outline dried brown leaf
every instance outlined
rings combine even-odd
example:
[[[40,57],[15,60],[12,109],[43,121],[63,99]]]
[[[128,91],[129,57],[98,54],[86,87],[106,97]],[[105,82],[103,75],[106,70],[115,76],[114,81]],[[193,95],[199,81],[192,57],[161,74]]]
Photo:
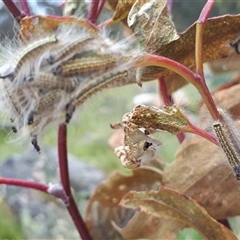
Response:
[[[236,180],[232,170],[223,151],[218,147],[197,136],[190,139],[186,139],[180,147],[177,153],[175,161],[168,165],[164,171],[163,176],[163,183],[167,186],[187,195],[193,198],[208,211],[210,215],[216,219],[225,219],[229,217],[240,215],[240,198],[239,196],[240,182]],[[226,106],[226,110],[235,115],[239,115],[240,100],[239,95],[240,85],[235,85],[230,88],[216,92],[213,97],[218,106]],[[206,107],[204,106],[201,110],[201,116],[202,120],[206,112]],[[237,124],[238,130],[240,126],[238,122]]]
[[[128,23],[129,27],[133,30],[138,40],[142,45],[145,50],[149,52],[155,52],[160,46],[165,45],[179,38],[175,28],[174,24],[171,20],[168,15],[167,4],[167,0],[152,0],[148,1],[136,1],[128,15]]]
[[[168,218],[162,217],[161,218],[142,212],[137,211],[132,218],[128,221],[127,225],[123,228],[118,227],[115,223],[114,225],[115,229],[117,229],[125,239],[137,239],[141,238],[154,239],[162,239],[175,240],[178,234],[178,231],[183,228],[186,227],[183,223],[176,221],[172,221]]]
[[[118,157],[119,157],[121,162],[124,167],[132,169],[140,167],[141,165],[145,165],[149,163],[151,161],[157,158],[158,152],[161,145],[161,142],[149,136],[149,132],[147,131],[143,131],[138,128],[141,127],[136,125],[136,124],[129,122],[125,121],[123,121],[124,133],[124,142],[123,146],[118,147],[114,149],[114,151]],[[123,118],[127,115],[126,113]]]
[[[115,22],[120,21],[126,18],[127,17],[129,12],[136,0],[118,0],[117,2],[109,0],[108,1],[108,2],[111,7],[111,8],[115,10],[115,12],[112,18],[113,21]]]
[[[135,107],[134,107],[133,111],[124,115],[123,118],[123,125],[127,125],[128,123],[132,123],[138,126],[138,127],[142,127],[148,130],[152,130],[155,131],[157,130],[166,131],[173,134],[177,134],[181,132],[185,131],[186,128],[188,128],[188,119],[178,107],[174,105],[172,106],[164,106],[163,109],[158,108],[154,106],[151,106],[139,105]]]
[[[124,141],[123,146],[118,147],[113,150],[119,158],[123,166],[131,169],[136,168],[149,163],[151,161],[157,158],[158,152],[161,146],[161,142],[155,139],[150,136],[150,132],[160,131],[166,131],[170,133],[175,134],[186,131],[190,131],[189,122],[187,118],[179,108],[175,105],[161,109],[153,106],[137,105],[132,112],[126,113],[123,117],[122,121],[122,125],[124,128]],[[146,129],[143,131],[140,129]]]
[[[237,239],[235,235],[231,231],[221,224],[215,220],[207,213],[205,209],[200,206],[196,201],[171,189],[165,187],[161,187],[159,191],[154,191],[139,192],[131,191],[125,195],[121,202],[122,205],[129,208],[139,209],[143,212],[156,216],[160,218],[165,217],[181,222],[185,225],[191,226],[201,233],[202,235],[208,239]]]
[[[124,208],[118,205],[122,198],[128,191],[133,190],[157,189],[161,184],[161,171],[152,168],[147,167],[140,169],[134,170],[131,175],[126,175],[115,172],[110,175],[107,180],[99,185],[91,197],[88,203],[85,220],[93,238],[100,239],[121,239],[121,237],[117,231],[112,227],[111,221],[113,221],[119,226],[123,227],[133,215],[135,211],[128,209]]]
[[[226,15],[220,17],[210,18],[206,23],[204,28],[203,41],[203,62],[207,62],[222,58],[228,57],[233,51],[229,44],[234,40],[239,33],[240,25],[240,15]],[[174,60],[188,67],[193,70],[195,70],[195,43],[196,27],[196,23],[195,23],[187,29],[184,33],[180,34],[180,38],[169,43],[165,45],[159,45],[158,49],[152,53],[166,57]],[[168,70],[162,68],[156,67],[147,67],[141,70],[141,81],[150,81],[156,79],[160,77],[165,77],[167,81],[166,82],[168,93],[171,93],[186,84],[186,80],[183,79],[174,73]],[[147,52],[149,49],[146,49]]]
[[[56,31],[56,30],[60,24],[72,24],[72,23],[76,24],[81,27],[88,29],[91,32],[95,32],[97,31],[95,27],[89,23],[84,19],[80,19],[73,17],[60,17],[44,16],[37,15],[33,16],[29,16],[25,17],[21,20],[20,27],[20,39],[23,41],[27,39],[32,36],[38,37]]]

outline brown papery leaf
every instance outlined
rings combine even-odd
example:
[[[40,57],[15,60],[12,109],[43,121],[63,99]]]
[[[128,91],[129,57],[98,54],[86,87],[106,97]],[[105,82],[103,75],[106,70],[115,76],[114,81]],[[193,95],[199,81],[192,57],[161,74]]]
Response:
[[[129,12],[136,0],[119,0],[115,2],[115,1],[108,0],[109,5],[115,10],[115,12],[112,18],[113,21],[115,22],[120,21],[126,18],[127,17]]]
[[[182,229],[187,226],[181,222],[174,220],[173,222],[170,218],[162,217],[160,218],[152,214],[145,213],[144,211],[139,212],[138,210],[131,219],[130,219],[125,227],[121,228],[114,224],[115,229],[117,229],[125,239],[137,239],[141,238],[154,239],[162,239],[175,240],[178,234],[178,231]]]
[[[161,220],[161,217],[167,217],[183,223],[194,228],[198,231],[205,237],[208,239],[217,239],[221,240],[230,239],[237,239],[235,235],[231,231],[221,224],[215,220],[194,200],[171,189],[161,187],[159,191],[155,191],[137,192],[132,191],[125,195],[121,202],[122,205],[129,208],[139,209],[143,212],[156,216],[158,216]]]
[[[124,126],[128,124],[128,123],[132,123],[140,127],[146,128],[148,130],[152,130],[156,131],[157,130],[166,131],[173,134],[177,134],[181,132],[186,131],[187,128],[188,130],[188,120],[187,118],[181,110],[181,109],[174,105],[172,106],[164,106],[163,109],[158,108],[154,106],[151,106],[139,105],[135,107],[134,107],[133,111],[124,115],[123,120]]]
[[[165,169],[163,175],[163,182],[165,186],[169,187],[189,196],[193,198],[208,211],[209,214],[216,219],[224,219],[235,216],[240,215],[240,181],[236,180],[234,174],[222,149],[200,137],[196,136],[190,139],[186,139],[181,145],[177,152],[175,161],[168,165]],[[239,96],[240,86],[236,85],[230,88],[219,91],[214,94],[214,100],[218,106],[225,106],[227,111],[234,115],[239,113],[240,100]],[[205,110],[201,109],[200,114],[200,119],[205,117],[206,109],[204,105]],[[240,129],[240,125],[237,121],[237,128]]]
[[[228,45],[236,38],[239,33],[240,25],[240,15],[226,15],[222,16],[208,19],[206,23],[204,28],[203,41],[203,62],[207,62],[222,58],[226,58],[235,50]],[[180,38],[169,43],[165,45],[160,45],[153,53],[151,46],[146,48],[146,51],[172,59],[188,67],[194,71],[195,69],[195,44],[196,24],[195,22],[192,26],[187,29],[184,33],[180,34]],[[141,74],[141,81],[150,81],[156,79],[160,77],[165,77],[168,91],[169,94],[186,84],[186,80],[182,78],[178,75],[166,69],[161,68],[157,67],[147,67],[142,69]]]
[[[73,17],[58,17],[44,16],[37,15],[33,16],[29,16],[25,17],[21,20],[20,27],[20,36],[19,36],[22,41],[24,41],[30,37],[34,36],[35,37],[42,37],[42,36],[53,32],[57,29],[60,24],[73,24],[73,23],[81,27],[85,28],[91,32],[97,32],[97,29],[92,25],[84,19],[80,19]]]
[[[155,52],[160,46],[165,45],[179,38],[175,28],[174,23],[170,19],[168,15],[167,4],[167,0],[156,0],[144,1],[138,0],[133,6],[128,16],[128,23],[129,27],[133,30],[138,40],[142,45],[145,50],[149,52]]]
[[[128,221],[133,216],[134,212],[133,210],[124,208],[118,205],[124,195],[131,190],[138,190],[140,191],[148,189],[158,189],[161,184],[161,171],[149,167],[145,167],[145,168],[133,170],[131,175],[125,175],[118,172],[115,172],[110,175],[107,180],[100,184],[95,191],[91,197],[88,203],[85,220],[92,237],[96,239],[120,239],[122,238],[118,232],[112,227],[111,221],[113,221],[119,226],[125,226]]]

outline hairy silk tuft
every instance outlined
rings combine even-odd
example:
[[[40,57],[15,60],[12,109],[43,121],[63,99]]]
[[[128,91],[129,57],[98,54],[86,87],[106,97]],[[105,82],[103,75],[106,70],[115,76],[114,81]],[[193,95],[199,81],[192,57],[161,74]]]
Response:
[[[126,51],[126,47],[122,49],[122,43],[118,43],[111,41],[101,33],[92,32],[82,27],[72,24],[66,24],[60,26],[54,33],[35,39],[34,36],[26,43],[17,42],[17,48],[11,47],[9,52],[1,54],[5,57],[1,60],[0,67],[1,109],[9,118],[13,126],[14,131],[26,136],[30,136],[31,141],[37,150],[40,151],[37,141],[38,136],[42,133],[47,126],[54,124],[69,123],[74,113],[89,97],[103,89],[131,84],[136,82],[135,78],[136,72],[132,55]]]

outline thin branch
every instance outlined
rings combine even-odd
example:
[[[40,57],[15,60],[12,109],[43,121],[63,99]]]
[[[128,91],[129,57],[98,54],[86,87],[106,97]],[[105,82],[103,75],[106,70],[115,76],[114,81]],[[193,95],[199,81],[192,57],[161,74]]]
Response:
[[[92,23],[95,24],[97,20],[97,17],[99,16],[97,16],[99,1],[92,0],[90,6],[88,13],[87,19]]]
[[[21,12],[12,0],[2,0],[5,5],[9,11],[12,15],[15,20],[19,23],[20,23],[21,19],[26,16],[25,14],[21,13]]]
[[[42,184],[32,181],[28,181],[20,179],[5,178],[1,177],[0,180],[0,184],[5,184],[15,186],[27,188],[33,189],[44,192],[45,193],[49,194],[48,191],[49,186],[44,184]]]
[[[19,0],[21,7],[22,10],[26,16],[30,16],[31,15],[27,0]]]
[[[160,96],[161,94],[161,99],[163,102],[165,106],[171,106],[173,104],[173,100],[171,95],[169,96],[167,92],[166,82],[165,81],[164,77],[162,77],[158,79],[159,90]]]
[[[58,153],[59,165],[61,182],[65,192],[69,200],[65,203],[68,211],[71,216],[76,227],[82,239],[86,240],[90,240],[92,239],[84,222],[80,214],[78,209],[71,192],[70,186],[69,173],[68,167],[67,148],[67,128],[65,124],[63,124],[59,126],[58,135]]]
[[[218,140],[214,134],[213,136],[213,134],[206,131],[196,126],[189,122],[188,124],[190,128],[188,130],[189,133],[193,133],[202,137],[210,141],[216,145],[219,146],[219,144]]]
[[[97,13],[97,18],[98,18],[102,10],[106,0],[99,0],[98,8]]]
[[[196,72],[203,78],[204,78],[203,69],[203,56],[202,58],[203,50],[202,48],[203,44],[203,34],[204,26],[206,22],[212,8],[215,2],[214,0],[208,0],[201,12],[201,13],[197,22],[196,23],[196,31],[195,50],[195,54],[196,68]],[[205,80],[204,81],[205,83]]]
[[[105,0],[101,0],[95,1],[97,0],[92,0],[90,6],[87,18],[91,23],[96,24],[98,18],[102,10],[105,3]]]
[[[210,92],[206,84],[203,84],[201,76],[193,72],[189,69],[183,65],[171,59],[164,57],[155,55],[148,53],[144,53],[140,58],[136,60],[135,65],[136,67],[151,66],[157,66],[169,69],[183,77],[185,79],[196,87],[204,101],[208,109],[214,120],[216,120],[220,118],[220,116],[215,103],[214,102]],[[140,82],[140,79],[137,79],[137,82]],[[141,76],[137,76],[137,78],[141,78]]]
[[[165,81],[164,77],[162,77],[158,79],[159,89],[159,93],[160,91],[161,98],[165,106],[170,106],[174,104],[172,103],[174,103],[171,95],[169,96],[167,92],[166,82]],[[181,133],[177,134],[177,136],[179,143],[182,143],[185,138],[185,137],[184,133]]]

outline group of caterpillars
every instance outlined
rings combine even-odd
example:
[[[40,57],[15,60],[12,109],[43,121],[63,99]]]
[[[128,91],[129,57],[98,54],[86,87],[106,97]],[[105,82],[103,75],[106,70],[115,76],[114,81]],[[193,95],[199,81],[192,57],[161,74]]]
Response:
[[[31,141],[37,151],[41,151],[38,145],[37,139],[44,129],[49,125],[53,123],[69,123],[75,110],[80,106],[91,96],[102,89],[107,88],[121,86],[135,82],[135,70],[133,66],[133,58],[130,54],[126,54],[121,44],[112,41],[99,32],[92,32],[85,28],[72,24],[60,25],[57,30],[40,38],[36,39],[33,37],[25,43],[18,42],[17,48],[11,47],[10,51],[6,55],[6,59],[2,59],[0,67],[1,106],[1,110],[8,115],[13,125],[14,132],[18,132],[31,137]]]

